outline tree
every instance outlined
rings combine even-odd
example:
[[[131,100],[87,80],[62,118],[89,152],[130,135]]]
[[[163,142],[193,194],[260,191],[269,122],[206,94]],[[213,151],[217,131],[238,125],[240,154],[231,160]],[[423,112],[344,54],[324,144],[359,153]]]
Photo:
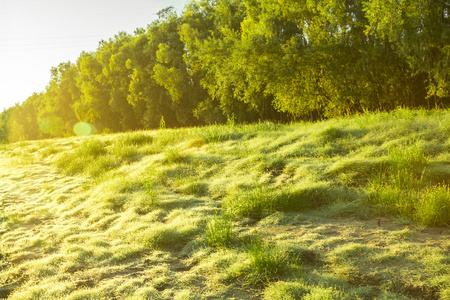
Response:
[[[81,93],[77,85],[78,70],[77,66],[69,62],[65,63],[61,63],[56,69],[55,67],[51,69],[51,78],[45,92],[42,96],[42,104],[39,108],[38,117],[40,130],[45,134],[48,134],[55,137],[62,136],[69,136],[73,134],[73,127],[78,121],[73,108],[74,103],[79,100]]]
[[[83,52],[77,61],[77,66],[80,72],[77,78],[77,85],[81,92],[81,96],[79,100],[74,103],[74,108],[76,115],[80,121],[92,123],[99,131],[119,131],[121,128],[120,119],[120,115],[112,110],[109,103],[111,98],[111,86],[103,73],[103,67],[97,57],[96,53],[89,53]],[[97,53],[101,50],[102,46],[106,43],[102,41]]]
[[[389,0],[384,1],[372,0],[365,3],[366,16],[369,21],[366,32],[374,34],[391,44],[396,54],[406,61],[419,82],[419,87],[426,87],[427,107],[431,106],[429,99],[433,100],[435,107],[450,102],[450,84],[448,79],[450,74],[450,5],[447,1],[433,0],[405,0],[401,1]]]

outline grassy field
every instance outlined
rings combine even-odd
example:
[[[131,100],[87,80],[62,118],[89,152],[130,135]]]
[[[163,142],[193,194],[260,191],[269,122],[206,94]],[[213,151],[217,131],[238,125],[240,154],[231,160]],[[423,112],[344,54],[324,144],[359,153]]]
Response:
[[[0,146],[0,298],[21,299],[450,299],[450,111],[397,111],[390,113],[369,114],[314,123],[233,125],[171,130],[170,129],[28,142]]]

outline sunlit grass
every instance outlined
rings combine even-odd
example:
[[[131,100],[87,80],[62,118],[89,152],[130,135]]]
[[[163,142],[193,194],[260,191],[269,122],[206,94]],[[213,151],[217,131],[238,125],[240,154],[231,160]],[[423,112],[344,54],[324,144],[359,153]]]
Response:
[[[272,124],[266,123],[242,125],[233,123],[218,126],[123,133],[119,134],[26,142],[0,146],[0,296],[15,299],[202,299],[251,298],[284,299],[444,299],[450,294],[448,242],[450,207],[449,200],[450,116],[448,111],[417,111],[399,110],[391,113],[368,114],[313,123]]]

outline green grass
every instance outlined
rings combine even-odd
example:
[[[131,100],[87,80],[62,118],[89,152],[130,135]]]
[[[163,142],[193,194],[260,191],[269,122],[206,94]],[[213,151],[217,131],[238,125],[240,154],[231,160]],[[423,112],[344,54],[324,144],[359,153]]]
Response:
[[[442,226],[450,224],[450,188],[446,185],[439,185],[428,188],[420,194],[420,198],[419,198],[415,207],[415,216],[420,223],[432,226]]]
[[[248,268],[249,268],[244,277],[247,282],[252,285],[259,284],[266,284],[272,281],[274,281],[283,276],[289,271],[289,264],[297,262],[290,262],[287,253],[282,249],[273,245],[268,244],[262,240],[258,234],[255,239],[252,239],[247,247],[247,251],[249,259]]]
[[[172,129],[24,142],[0,146],[0,297],[14,299],[363,299],[447,299],[450,294],[450,187],[450,114],[448,110],[431,111],[399,109],[390,113],[370,113],[313,123],[272,124],[268,122],[256,124],[236,124],[231,118],[227,124],[197,128]]]
[[[205,228],[205,233],[206,239],[209,245],[213,247],[225,247],[230,245],[233,239],[232,220],[231,216],[224,215],[220,216],[216,214],[214,217],[207,221]]]

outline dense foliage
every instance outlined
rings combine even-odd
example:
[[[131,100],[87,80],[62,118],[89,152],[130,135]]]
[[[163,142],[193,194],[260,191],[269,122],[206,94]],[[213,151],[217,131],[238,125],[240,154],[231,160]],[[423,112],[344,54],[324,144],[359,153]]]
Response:
[[[168,127],[191,126],[224,122],[229,119],[239,122],[251,122],[260,120],[285,121],[296,119],[311,120],[371,110],[391,110],[399,106],[408,107],[440,108],[450,103],[450,15],[450,6],[447,1],[433,0],[231,0],[191,0],[180,16],[170,7],[159,12],[158,19],[150,24],[147,29],[138,29],[132,34],[120,33],[107,41],[101,41],[95,52],[81,54],[75,64],[68,62],[52,69],[50,81],[44,93],[34,94],[22,104],[9,108],[0,115],[0,140],[12,142],[21,140],[73,135],[72,126],[80,121],[93,124],[99,132],[111,132],[156,128],[162,124]]]

